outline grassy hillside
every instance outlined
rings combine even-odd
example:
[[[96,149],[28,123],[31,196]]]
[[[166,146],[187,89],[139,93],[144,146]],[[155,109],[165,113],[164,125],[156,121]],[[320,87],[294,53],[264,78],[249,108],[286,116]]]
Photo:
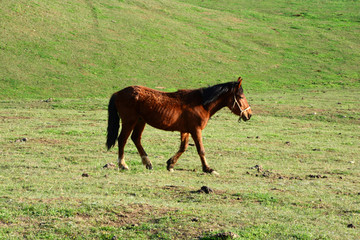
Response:
[[[247,89],[258,92],[263,92],[272,89],[327,88],[359,87],[360,37],[360,1],[258,1],[236,0],[221,1],[169,0],[156,1],[150,0],[139,1],[103,0],[70,1],[38,0],[30,1],[20,0],[18,1],[2,1],[0,9],[0,98],[91,97],[107,97],[113,92],[127,85],[139,84],[151,87],[163,87],[168,91],[180,88],[193,88],[233,80],[240,75],[245,78]]]

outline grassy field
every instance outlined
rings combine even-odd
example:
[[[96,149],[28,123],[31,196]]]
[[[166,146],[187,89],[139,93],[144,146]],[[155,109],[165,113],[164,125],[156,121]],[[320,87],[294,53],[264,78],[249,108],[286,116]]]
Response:
[[[151,172],[144,168],[132,142],[128,142],[125,155],[131,170],[123,172],[115,168],[102,168],[106,163],[116,163],[116,150],[105,151],[106,107],[107,99],[82,100],[74,99],[55,100],[48,102],[35,100],[21,101],[1,101],[1,157],[0,238],[70,238],[88,238],[111,239],[114,235],[118,238],[159,239],[210,237],[223,232],[232,232],[244,239],[356,239],[359,235],[360,218],[359,121],[359,91],[348,91],[345,96],[335,91],[310,91],[305,94],[290,94],[276,93],[265,98],[263,94],[249,96],[256,114],[250,122],[237,124],[237,117],[224,110],[215,115],[204,132],[204,141],[209,162],[221,175],[217,177],[202,173],[201,166],[195,147],[191,146],[179,161],[174,174],[166,171],[166,160],[176,152],[179,144],[179,133],[167,132],[147,127],[144,132],[143,143],[155,167]],[[207,186],[214,190],[212,194],[198,193],[201,186]]]
[[[360,128],[360,70],[360,18],[358,1],[256,1],[234,0],[221,1],[197,0],[158,1],[92,0],[80,1],[21,0],[0,2],[0,163],[0,239],[197,239],[231,238],[231,233],[242,239],[357,239],[360,234]],[[178,150],[179,133],[162,131],[146,126],[142,143],[155,167],[151,172],[145,169],[133,143],[129,140],[124,154],[131,171],[120,171],[115,167],[104,168],[105,164],[116,163],[117,148],[107,152],[105,146],[108,98],[115,91],[134,84],[171,91],[180,88],[196,88],[234,80],[241,75],[244,79],[244,90],[254,114],[249,122],[237,124],[237,118],[224,109],[212,118],[203,133],[205,149],[210,166],[220,173],[219,177],[202,173],[200,161],[192,142],[171,173],[166,170],[166,161]],[[209,194],[199,192],[203,185],[214,190]]]

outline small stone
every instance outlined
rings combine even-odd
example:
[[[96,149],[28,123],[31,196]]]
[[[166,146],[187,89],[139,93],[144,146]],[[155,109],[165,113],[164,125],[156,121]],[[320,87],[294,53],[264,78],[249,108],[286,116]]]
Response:
[[[239,237],[238,235],[232,232],[226,232],[224,233],[219,233],[214,236],[216,240],[217,239],[234,239]]]
[[[47,102],[48,103],[53,101],[53,98],[49,98],[45,100],[42,100],[43,102]]]
[[[117,166],[113,163],[108,163],[104,165],[103,168],[114,168]]]
[[[29,140],[26,138],[18,138],[20,139],[16,139],[15,142],[25,142]]]
[[[212,193],[214,191],[212,189],[206,186],[202,186],[200,191],[205,193],[208,194]]]
[[[352,224],[348,224],[347,227],[350,228],[357,228]]]
[[[263,167],[260,165],[255,165],[254,167],[258,172],[262,172],[263,171]]]
[[[317,175],[313,175],[311,174],[306,177],[313,178],[318,178],[316,179],[324,178],[328,178],[328,177],[324,175],[320,175],[319,174]]]

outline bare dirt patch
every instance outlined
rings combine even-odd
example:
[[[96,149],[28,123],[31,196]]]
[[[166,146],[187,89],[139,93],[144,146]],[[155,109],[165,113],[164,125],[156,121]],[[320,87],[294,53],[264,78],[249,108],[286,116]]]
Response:
[[[235,239],[240,237],[236,234],[232,232],[224,232],[213,234],[211,232],[207,232],[206,231],[205,236],[198,237],[200,238],[198,239]]]
[[[68,141],[56,139],[44,138],[35,138],[30,140],[32,141],[30,142],[37,143],[44,145],[54,145],[67,144],[71,143]]]
[[[293,179],[299,180],[303,180],[301,177],[293,175],[286,175],[274,172],[275,171],[266,170],[260,165],[256,165],[252,167],[251,166],[250,171],[247,171],[246,174],[251,175],[257,177],[262,177],[272,179],[286,179],[295,180]]]
[[[325,175],[315,174],[309,174],[302,177],[290,173],[290,174],[281,174],[274,171],[267,170],[265,169],[260,165],[256,165],[252,167],[250,167],[250,171],[247,171],[246,174],[251,175],[257,177],[261,177],[271,179],[282,179],[295,180],[314,179],[324,179],[329,178]]]
[[[0,120],[13,120],[20,119],[18,120],[23,119],[31,119],[31,117],[21,116],[14,115],[10,116],[0,116]]]
[[[177,209],[170,208],[164,207],[159,208],[148,204],[136,203],[126,205],[119,207],[113,208],[108,210],[101,222],[105,225],[110,225],[119,227],[122,226],[136,227],[142,224],[153,220],[160,217],[167,215],[168,213],[177,211]]]
[[[226,191],[213,189],[207,186],[198,187],[200,188],[195,190],[193,189],[189,189],[185,187],[180,186],[168,185],[166,186],[164,186],[163,189],[165,189],[170,190],[179,194],[182,196],[187,196],[195,194],[208,194],[221,195],[226,194]]]

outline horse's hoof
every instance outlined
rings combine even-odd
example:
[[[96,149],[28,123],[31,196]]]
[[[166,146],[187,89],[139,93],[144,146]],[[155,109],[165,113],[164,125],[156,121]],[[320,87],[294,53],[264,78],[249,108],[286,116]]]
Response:
[[[125,166],[122,165],[118,167],[122,170],[124,170],[128,171],[129,169],[129,168],[126,164]]]
[[[208,167],[204,167],[206,168],[203,168],[203,172],[206,173],[208,173],[214,175],[219,175],[217,172],[212,169]]]
[[[170,172],[174,172],[174,168],[173,170],[174,166],[174,165],[171,164],[171,160],[170,158],[167,162],[167,170]]]
[[[146,167],[146,169],[151,170],[153,169],[152,164],[147,164]]]
[[[215,176],[219,176],[220,174],[217,172],[213,170],[210,174]]]

